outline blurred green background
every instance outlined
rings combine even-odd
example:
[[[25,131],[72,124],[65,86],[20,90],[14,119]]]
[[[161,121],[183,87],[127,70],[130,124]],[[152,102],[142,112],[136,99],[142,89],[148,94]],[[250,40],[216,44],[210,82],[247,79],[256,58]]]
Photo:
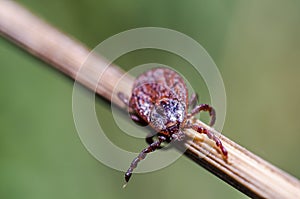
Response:
[[[227,94],[227,114],[223,134],[296,177],[300,179],[299,158],[300,127],[299,123],[300,79],[300,1],[295,0],[279,1],[275,0],[257,1],[236,0],[226,1],[221,0],[205,1],[145,1],[87,0],[83,1],[61,0],[44,1],[34,0],[24,0],[19,2],[50,23],[81,41],[91,48],[110,36],[132,28],[150,26],[170,28],[186,34],[202,44],[215,61],[223,77]],[[123,173],[107,167],[94,159],[82,145],[75,128],[72,115],[72,80],[4,39],[0,37],[0,109],[0,198],[6,199],[63,198],[227,198],[248,198],[188,159],[183,157],[168,167],[155,172],[144,174],[137,174],[126,189],[122,189]],[[130,53],[116,61],[127,71],[135,65],[151,62],[180,65],[184,62],[159,52],[149,51]],[[110,116],[110,104],[99,97],[96,102],[97,114]],[[108,118],[103,121],[112,132],[111,137],[118,136],[119,129]],[[201,99],[205,102],[209,101],[205,86],[199,86],[197,91],[201,93]],[[139,143],[133,150],[138,150],[146,144],[141,139],[132,143]],[[131,138],[124,136],[123,143],[131,145]],[[191,83],[198,83],[194,78]]]

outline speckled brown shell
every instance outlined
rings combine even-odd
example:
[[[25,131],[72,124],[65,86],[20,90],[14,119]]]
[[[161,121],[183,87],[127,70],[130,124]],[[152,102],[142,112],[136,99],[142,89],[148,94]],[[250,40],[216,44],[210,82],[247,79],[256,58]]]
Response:
[[[150,124],[150,114],[153,107],[157,100],[164,98],[170,98],[177,99],[182,102],[186,105],[186,109],[185,114],[187,114],[188,104],[188,91],[185,83],[183,79],[179,74],[172,70],[167,68],[154,68],[144,73],[137,77],[134,83],[132,91],[132,95],[129,102],[129,107],[132,113],[135,113],[146,122]]]

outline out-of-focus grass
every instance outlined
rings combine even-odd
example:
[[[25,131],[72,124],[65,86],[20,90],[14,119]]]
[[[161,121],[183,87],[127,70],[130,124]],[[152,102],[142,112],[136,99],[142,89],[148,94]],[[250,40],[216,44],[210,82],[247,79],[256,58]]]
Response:
[[[299,89],[300,83],[300,41],[299,37],[300,33],[300,5],[298,1],[211,1],[202,2],[162,1],[141,2],[133,1],[84,1],[56,0],[45,2],[35,0],[27,1],[19,1],[49,22],[78,39],[92,48],[108,37],[125,30],[138,27],[155,26],[170,28],[187,34],[203,45],[218,65],[223,77],[227,93],[227,117],[223,133],[227,136],[292,174],[300,178],[298,151],[299,151],[300,129],[298,119],[300,95]],[[72,91],[73,81],[5,40],[0,38],[0,109],[0,197],[9,199],[18,198],[136,198],[180,198],[184,197],[207,198],[241,198],[243,195],[184,157],[165,169],[152,173],[136,175],[125,190],[121,189],[124,174],[109,168],[95,160],[82,145],[76,131],[72,116]],[[118,59],[117,63],[127,70],[136,65],[151,62],[156,62],[185,67],[187,63],[177,57],[156,51],[133,52]],[[110,105],[99,97],[96,101],[96,108],[99,117],[110,114]],[[110,120],[102,121],[117,137],[119,129]],[[201,100],[208,102],[209,98],[205,86],[199,86]],[[191,84],[196,85],[202,81],[193,77],[191,72]],[[131,145],[129,138],[122,143]],[[145,145],[143,140],[139,140],[139,145]]]

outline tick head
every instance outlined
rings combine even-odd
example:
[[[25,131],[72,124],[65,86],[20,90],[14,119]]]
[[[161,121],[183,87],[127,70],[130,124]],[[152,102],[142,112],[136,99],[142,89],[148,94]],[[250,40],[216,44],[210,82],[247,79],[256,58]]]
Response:
[[[155,105],[151,111],[150,122],[153,126],[155,129],[160,131],[162,130],[173,129],[176,127],[175,129],[179,129],[180,124],[184,121],[185,115],[185,111],[186,107],[185,104],[176,99],[168,98],[164,98],[159,100],[155,103]]]

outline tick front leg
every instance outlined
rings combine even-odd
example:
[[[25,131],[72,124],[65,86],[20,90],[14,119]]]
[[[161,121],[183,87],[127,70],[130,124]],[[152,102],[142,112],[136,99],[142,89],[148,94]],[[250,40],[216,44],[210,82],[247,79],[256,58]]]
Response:
[[[214,125],[216,118],[216,114],[214,108],[207,104],[203,104],[196,106],[191,112],[191,113],[187,115],[187,117],[188,119],[200,112],[203,111],[207,112],[208,111],[211,118],[209,125],[212,126]]]
[[[137,124],[141,126],[146,126],[149,124],[145,121],[135,113],[130,112],[132,113],[130,113],[130,118]]]
[[[145,139],[147,144],[151,145],[152,144],[155,142],[154,139],[155,136],[158,136],[156,134],[154,135],[151,133],[149,133]],[[163,147],[160,146],[158,147],[157,148],[157,149],[161,149]]]
[[[128,182],[129,181],[133,171],[137,166],[139,162],[145,158],[147,154],[154,151],[160,147],[161,143],[165,141],[166,139],[165,137],[161,136],[159,136],[157,141],[154,142],[142,151],[132,162],[129,168],[125,174],[125,178],[126,184],[122,187],[125,187]]]
[[[200,133],[203,133],[207,135],[209,139],[210,139],[214,140],[217,146],[218,147],[219,147],[222,153],[226,160],[228,156],[228,153],[226,149],[222,144],[222,143],[218,137],[217,137],[212,133],[208,130],[198,125],[193,124],[191,128],[196,131]]]

